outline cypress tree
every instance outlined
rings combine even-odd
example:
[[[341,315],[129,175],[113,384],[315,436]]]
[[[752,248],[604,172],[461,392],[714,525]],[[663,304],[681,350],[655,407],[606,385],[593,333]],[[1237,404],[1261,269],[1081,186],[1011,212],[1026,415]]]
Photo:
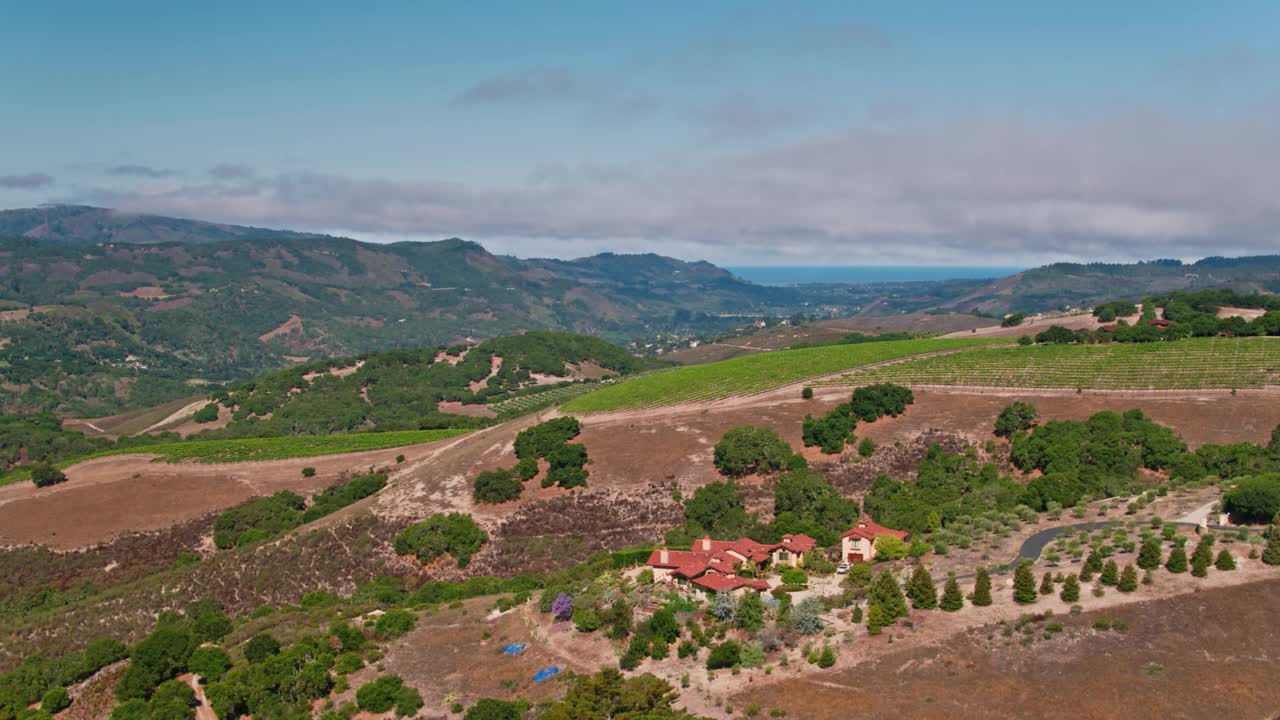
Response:
[[[1019,604],[1034,604],[1038,599],[1036,584],[1029,563],[1020,563],[1015,571],[1014,580],[1014,600]]]
[[[1229,551],[1224,548],[1218,555],[1215,564],[1216,569],[1223,571],[1236,570],[1236,564],[1234,558]]]
[[[1151,535],[1143,539],[1140,551],[1137,560],[1138,567],[1145,570],[1152,570],[1159,567],[1163,558],[1162,557],[1161,541],[1158,537]]]
[[[917,563],[908,584],[908,590],[913,609],[935,609],[938,604],[937,591],[930,573],[923,563]]]
[[[885,614],[882,608],[878,602],[873,601],[870,605],[867,614],[867,631],[869,635],[878,635],[882,633],[882,628],[886,621]]]
[[[1107,560],[1102,570],[1100,577],[1100,581],[1103,585],[1112,586],[1118,585],[1119,577],[1119,570],[1117,565],[1114,560]]]
[[[1060,593],[1061,600],[1065,602],[1077,602],[1080,598],[1081,585],[1076,575],[1068,575]]]
[[[1264,564],[1271,565],[1280,565],[1280,513],[1278,513],[1268,532],[1268,541],[1261,555],[1261,559]]]
[[[991,586],[991,582],[989,574],[985,567],[979,567],[977,570],[974,590],[970,598],[971,603],[975,606],[990,606],[992,603]]]
[[[1210,564],[1209,559],[1201,554],[1195,553],[1191,563],[1191,574],[1195,577],[1203,578],[1207,577]]]
[[[1054,590],[1054,583],[1052,571],[1046,571],[1041,582],[1039,590],[1041,595],[1051,595]]]
[[[871,591],[871,599],[880,605],[885,620],[884,624],[890,624],[900,618],[908,616],[909,611],[900,586],[895,578],[886,569],[876,578]]]
[[[1212,535],[1205,535],[1198,543],[1192,554],[1191,559],[1193,565],[1201,561],[1206,568],[1211,564],[1213,557],[1211,548],[1214,542]]]
[[[954,612],[960,610],[963,606],[963,596],[957,581],[953,575],[946,581],[940,605],[941,609],[948,612]]]
[[[1172,573],[1182,573],[1187,572],[1188,566],[1187,556],[1184,547],[1177,545],[1170,553],[1165,565],[1166,569]]]
[[[1103,568],[1103,560],[1100,554],[1095,550],[1090,552],[1085,561],[1084,567],[1089,570],[1090,574],[1100,572]]]
[[[1121,575],[1117,584],[1117,590],[1127,593],[1136,591],[1138,584],[1138,577],[1137,570],[1134,565],[1126,565]]]

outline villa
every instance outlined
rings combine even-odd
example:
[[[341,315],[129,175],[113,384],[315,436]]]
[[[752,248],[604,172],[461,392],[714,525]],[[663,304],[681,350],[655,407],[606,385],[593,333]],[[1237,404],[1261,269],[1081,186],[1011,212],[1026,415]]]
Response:
[[[906,540],[909,533],[884,527],[868,519],[862,519],[852,528],[841,535],[841,560],[847,562],[869,562],[874,559],[876,552],[874,542],[876,537],[887,535]]]
[[[674,581],[678,584],[691,586],[694,590],[709,593],[731,592],[735,594],[748,590],[767,591],[771,588],[767,581],[753,577],[770,564],[780,567],[795,567],[803,564],[803,554],[816,547],[816,540],[803,534],[784,535],[781,542],[772,544],[759,543],[748,538],[741,538],[731,541],[716,541],[707,536],[695,542],[689,551],[670,550],[665,548],[653,550],[646,563],[654,572],[656,581]]]

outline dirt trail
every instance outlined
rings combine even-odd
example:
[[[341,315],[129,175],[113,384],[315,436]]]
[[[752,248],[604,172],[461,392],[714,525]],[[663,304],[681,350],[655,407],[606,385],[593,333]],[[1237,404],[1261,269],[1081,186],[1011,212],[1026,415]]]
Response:
[[[206,398],[202,398],[183,407],[161,420],[152,424],[143,430],[138,434],[145,434],[170,424],[185,420],[210,402]]]

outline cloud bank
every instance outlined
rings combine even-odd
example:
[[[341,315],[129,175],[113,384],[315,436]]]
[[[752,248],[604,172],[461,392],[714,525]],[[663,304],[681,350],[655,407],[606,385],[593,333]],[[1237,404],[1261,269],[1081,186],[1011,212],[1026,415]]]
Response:
[[[480,240],[498,251],[526,255],[570,255],[601,251],[653,251],[725,262],[817,264],[932,263],[1015,264],[1065,259],[1104,260],[1269,253],[1280,248],[1280,128],[1267,117],[1195,120],[1136,112],[1055,124],[1014,117],[978,117],[931,126],[884,128],[864,126],[733,154],[691,156],[673,164],[544,168],[523,185],[501,187],[468,186],[441,178],[408,181],[314,173],[257,176],[248,171],[215,173],[218,182],[187,182],[174,189],[95,191],[91,200],[123,209],[301,229],[343,229],[359,235],[428,238],[459,236]],[[573,82],[546,79],[479,91],[485,102],[531,93],[569,93]]]

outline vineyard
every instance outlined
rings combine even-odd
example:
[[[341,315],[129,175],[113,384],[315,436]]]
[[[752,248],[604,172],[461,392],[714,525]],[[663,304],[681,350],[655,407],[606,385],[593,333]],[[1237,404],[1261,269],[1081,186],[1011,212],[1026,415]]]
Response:
[[[1178,341],[1142,344],[1120,343],[1097,345],[1045,345],[1026,347],[985,348],[966,353],[915,359],[891,365],[852,372],[832,384],[891,382],[903,384],[959,385],[1022,388],[1153,389],[1230,389],[1280,385],[1280,340],[1268,338],[1197,338]]]
[[[276,460],[386,449],[446,439],[470,432],[462,429],[423,430],[359,433],[325,436],[281,437],[179,442],[113,450],[69,461],[61,465],[67,466],[90,459],[112,455],[133,454],[155,454],[157,462],[177,463],[181,462],[218,463]]]
[[[657,406],[684,402],[703,401],[759,392],[856,367],[886,362],[923,354],[958,350],[1007,341],[999,339],[921,339],[816,347],[761,353],[708,364],[682,367],[624,380],[570,400],[561,408],[566,412],[588,413]]]

